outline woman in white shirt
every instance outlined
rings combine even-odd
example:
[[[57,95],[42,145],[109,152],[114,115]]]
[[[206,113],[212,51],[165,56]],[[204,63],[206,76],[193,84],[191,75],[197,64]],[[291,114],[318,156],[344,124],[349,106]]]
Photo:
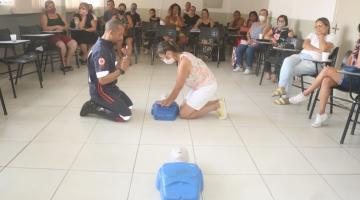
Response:
[[[306,38],[303,45],[303,49],[300,54],[295,54],[286,58],[283,63],[281,68],[279,80],[278,87],[272,94],[272,96],[280,96],[280,98],[275,100],[275,103],[279,105],[284,105],[289,104],[288,95],[292,86],[294,76],[298,76],[303,74],[307,74],[311,75],[316,73],[316,65],[311,61],[305,59],[321,59],[321,52],[331,52],[334,46],[334,35],[330,33],[330,21],[326,18],[318,18],[315,23],[315,32],[310,33]],[[318,69],[319,71],[322,69]]]

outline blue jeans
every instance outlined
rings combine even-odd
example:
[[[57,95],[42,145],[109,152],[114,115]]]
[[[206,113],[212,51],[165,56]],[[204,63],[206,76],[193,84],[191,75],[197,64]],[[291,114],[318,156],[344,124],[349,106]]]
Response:
[[[316,73],[316,65],[311,61],[303,60],[306,59],[311,59],[311,56],[306,54],[295,54],[286,58],[283,62],[280,73],[279,82],[279,87],[284,87],[288,95],[289,93],[293,83],[293,77],[305,74],[312,75]],[[319,71],[317,72],[320,72],[321,68],[319,66]]]
[[[259,45],[258,44],[250,45],[244,45],[242,44],[237,47],[235,53],[236,51],[236,65],[241,65],[242,61],[242,59],[245,52],[246,54],[246,68],[251,69],[253,64],[254,56],[255,52],[259,47]]]

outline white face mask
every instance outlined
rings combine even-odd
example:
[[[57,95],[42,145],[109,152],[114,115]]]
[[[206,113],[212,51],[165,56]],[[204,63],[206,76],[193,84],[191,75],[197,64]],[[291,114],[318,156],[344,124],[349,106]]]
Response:
[[[261,15],[259,17],[260,22],[264,22],[266,19],[266,17]]]
[[[163,61],[164,63],[169,65],[175,63],[175,59],[173,58],[168,59],[164,58]]]

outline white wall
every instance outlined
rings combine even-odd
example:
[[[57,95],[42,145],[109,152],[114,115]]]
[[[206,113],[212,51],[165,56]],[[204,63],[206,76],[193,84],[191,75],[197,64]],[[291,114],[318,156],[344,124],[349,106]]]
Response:
[[[231,13],[236,10],[240,10],[243,14],[247,14],[250,11],[254,10],[258,11],[262,8],[268,8],[269,0],[223,0],[223,4],[222,8],[214,9],[209,9],[211,12],[226,13]],[[179,4],[183,8],[185,4],[188,0],[115,0],[116,6],[121,2],[125,3],[128,7],[133,2],[137,3],[139,8],[154,8],[160,11],[161,10],[166,11],[171,4],[175,2]],[[191,0],[190,2],[197,7],[197,10],[201,10],[203,7],[203,1],[207,0]],[[167,13],[160,13],[163,18]]]
[[[324,17],[328,18],[331,22],[333,21],[336,4],[336,0],[300,0],[302,1],[296,0],[270,0],[269,5],[269,9],[274,17],[284,14],[290,18],[302,20],[314,20],[320,17]]]

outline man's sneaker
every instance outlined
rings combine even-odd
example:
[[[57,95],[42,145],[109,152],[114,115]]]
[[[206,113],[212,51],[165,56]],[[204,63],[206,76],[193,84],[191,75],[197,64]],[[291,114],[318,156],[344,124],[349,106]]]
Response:
[[[244,72],[245,75],[248,75],[252,73],[252,70],[247,68],[246,68]]]
[[[241,70],[240,66],[237,65],[234,69],[233,67],[233,72],[237,72]]]
[[[305,96],[301,91],[301,93],[297,95],[290,98],[289,97],[289,102],[292,104],[298,104],[307,100],[308,98],[308,96]]]
[[[321,127],[327,124],[328,119],[328,115],[326,114],[321,114],[323,115],[317,114],[316,117],[315,121],[311,124],[312,127],[317,128]]]
[[[225,101],[222,97],[222,99],[219,99],[219,107],[216,111],[217,114],[219,119],[223,120],[227,118],[227,110]]]
[[[88,115],[90,113],[94,113],[96,111],[97,105],[92,101],[90,100],[88,101],[83,105],[81,110],[80,112],[80,116],[83,116],[81,117]]]

